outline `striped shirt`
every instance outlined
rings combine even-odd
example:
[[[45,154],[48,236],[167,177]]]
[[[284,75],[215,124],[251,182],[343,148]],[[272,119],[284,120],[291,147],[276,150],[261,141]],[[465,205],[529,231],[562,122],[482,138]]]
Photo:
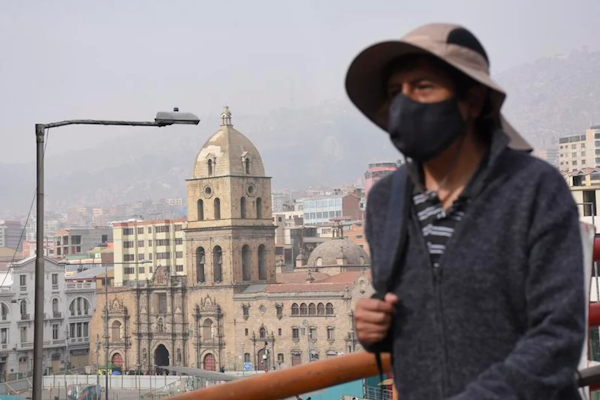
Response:
[[[434,267],[438,267],[440,259],[445,250],[447,242],[454,232],[456,226],[462,219],[464,215],[467,203],[461,196],[448,210],[444,210],[436,192],[428,191],[424,193],[417,193],[413,196],[413,200],[420,223],[423,236],[427,245],[431,261]]]

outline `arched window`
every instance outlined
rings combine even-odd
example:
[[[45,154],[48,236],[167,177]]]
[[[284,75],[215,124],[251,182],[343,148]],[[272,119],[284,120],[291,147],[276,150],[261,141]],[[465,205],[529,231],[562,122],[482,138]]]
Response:
[[[164,331],[164,326],[163,319],[161,318],[159,318],[157,322],[157,330],[159,333]]]
[[[309,315],[316,315],[316,307],[314,303],[310,303],[309,305],[308,312]]]
[[[303,302],[300,306],[300,315],[307,315],[307,305],[304,303]]]
[[[258,249],[258,266],[259,280],[266,280],[267,278],[266,261],[266,248],[265,246],[261,244]]]
[[[27,304],[25,300],[22,300],[20,303],[20,311],[21,315],[26,315],[27,313]]]
[[[299,315],[299,309],[298,304],[294,303],[293,302],[291,309],[291,315]]]
[[[72,301],[69,307],[69,309],[71,316],[90,315],[90,304],[88,300],[84,298],[80,297],[78,297]]]
[[[201,198],[197,203],[197,216],[198,216],[197,220],[200,221],[204,220],[204,206],[203,201]]]
[[[143,362],[146,363],[147,361],[147,349],[144,348],[143,351]]]
[[[215,198],[214,203],[214,219],[217,220],[221,219],[221,213],[220,200],[219,198]]]
[[[111,330],[111,340],[114,341],[120,341],[121,339],[121,324],[119,321],[115,321],[112,323]]]
[[[197,283],[203,283],[206,281],[205,278],[205,251],[202,247],[198,247],[196,251],[196,275]]]
[[[324,315],[325,313],[325,307],[323,303],[319,303],[317,306],[317,315]]]
[[[251,159],[247,158],[245,160],[245,171],[246,175],[250,175],[250,160]]]
[[[242,219],[245,219],[246,217],[246,201],[245,197],[242,197],[240,200],[240,214]]]
[[[4,322],[5,321],[8,319],[9,313],[9,309],[7,305],[3,303],[2,302],[1,309],[1,318]]]
[[[222,282],[222,265],[223,259],[222,254],[222,250],[220,246],[215,246],[213,249],[213,279],[215,283]]]
[[[266,329],[263,327],[262,326],[259,330],[259,338],[264,339],[266,336]]]
[[[263,216],[262,209],[262,200],[261,198],[257,198],[256,203],[256,218],[258,219],[262,219],[262,214]]]
[[[250,353],[244,353],[244,362],[247,363],[251,362],[250,359]]]
[[[177,362],[180,363],[181,363],[182,359],[182,354],[181,349],[178,348],[177,351],[176,355],[177,359]]]
[[[203,335],[203,340],[207,340],[212,339],[213,335],[212,329],[213,327],[213,323],[211,319],[206,319],[203,324],[203,330],[202,337]]]
[[[53,313],[58,313],[59,311],[59,300],[57,298],[53,298],[55,299],[52,299],[52,309]]]
[[[251,255],[250,248],[248,245],[244,245],[242,249],[242,277],[243,281],[250,281],[251,279]]]
[[[208,176],[212,176],[213,174],[213,162],[210,158],[207,163],[208,169]]]
[[[334,308],[332,303],[327,303],[326,306],[326,315],[333,315],[334,313]]]

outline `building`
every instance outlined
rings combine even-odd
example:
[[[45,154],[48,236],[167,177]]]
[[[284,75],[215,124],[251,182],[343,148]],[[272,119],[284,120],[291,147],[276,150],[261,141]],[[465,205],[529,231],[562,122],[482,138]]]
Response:
[[[562,171],[574,171],[583,168],[592,168],[600,165],[600,125],[593,125],[582,135],[574,135],[559,138],[559,169]]]
[[[401,161],[396,162],[386,162],[372,163],[368,165],[368,168],[364,175],[364,182],[363,184],[365,195],[366,196],[374,184],[380,180],[384,177],[392,173],[401,165]]]
[[[266,175],[260,154],[250,140],[233,127],[230,110],[226,107],[222,113],[220,129],[207,140],[198,153],[191,178],[187,180],[187,219],[183,224],[185,250],[185,276],[179,276],[170,265],[158,265],[153,257],[154,272],[151,278],[135,286],[107,287],[97,292],[98,310],[91,319],[92,333],[109,329],[108,350],[95,347],[104,338],[91,336],[91,363],[97,366],[109,361],[127,370],[157,371],[162,366],[184,366],[216,370],[222,367],[227,370],[240,369],[247,362],[252,369],[270,369],[337,355],[356,348],[352,326],[352,302],[369,291],[370,279],[364,271],[369,265],[368,255],[357,245],[341,240],[318,251],[322,255],[302,262],[298,271],[277,275],[275,236],[271,202],[271,178]],[[292,237],[292,245],[308,240]]]
[[[534,155],[559,169],[559,165],[560,167],[559,160],[559,150],[557,145],[556,147],[552,147],[534,151]]]
[[[600,204],[600,168],[583,168],[578,170],[569,172],[563,172],[563,176],[568,184],[579,209],[581,218],[586,222],[595,225],[598,231],[600,228],[600,222],[598,219],[598,211]]]
[[[9,270],[0,274],[0,375],[3,381],[17,379],[21,376],[28,376],[29,372],[33,370],[33,346],[34,324],[35,257],[31,257],[9,265]],[[67,314],[68,307],[65,288],[64,268],[59,265],[56,260],[46,257],[44,259],[46,277],[45,281],[46,295],[44,301],[44,371],[49,374],[66,369],[69,361],[69,354],[67,348],[67,340],[69,332]]]
[[[183,226],[186,219],[175,219],[177,220],[130,221],[113,223],[114,251],[115,281],[116,286],[129,285],[152,279],[154,269],[160,266],[168,267],[173,275],[186,276],[185,264],[186,248],[184,244],[184,237]]]
[[[23,247],[23,243],[25,240],[23,229],[23,227],[20,222],[14,221],[0,221],[0,247],[6,247],[22,251]]]
[[[34,239],[34,241],[25,241],[23,244],[23,254],[25,258],[35,255],[37,250],[37,243]],[[44,241],[44,247],[43,254],[46,256],[55,257],[55,251],[54,247],[56,241],[47,239]]]
[[[105,244],[113,241],[113,231],[111,227],[97,227],[93,228],[82,228],[60,229],[56,231],[55,244],[55,255],[58,259],[68,255],[81,254],[85,254],[91,249],[101,244]]]
[[[341,194],[332,196],[311,198],[303,200],[304,225],[321,225],[330,223],[332,219],[339,218],[343,218],[355,220],[363,220],[363,212],[360,208],[360,198],[352,194],[345,195]]]

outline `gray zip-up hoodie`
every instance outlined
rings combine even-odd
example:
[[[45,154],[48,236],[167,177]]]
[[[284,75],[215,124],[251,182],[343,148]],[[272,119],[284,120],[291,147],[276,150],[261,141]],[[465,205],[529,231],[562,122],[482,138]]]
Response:
[[[386,342],[366,349],[372,351],[392,351],[394,379],[400,398],[404,400],[447,399],[458,400],[515,399],[579,399],[575,378],[585,335],[585,309],[582,247],[578,211],[565,181],[556,169],[526,153],[508,149],[506,135],[498,130],[493,136],[489,158],[478,188],[470,200],[465,214],[448,243],[439,268],[434,272],[413,208],[407,223],[407,240],[403,258],[394,261],[400,234],[387,222],[402,219],[402,212],[390,204],[391,192],[397,172],[380,181],[370,190],[367,209],[366,234],[371,249],[373,280],[376,291],[384,290],[387,285],[380,277],[389,275],[390,268],[401,268],[398,280],[391,285],[401,300]]]

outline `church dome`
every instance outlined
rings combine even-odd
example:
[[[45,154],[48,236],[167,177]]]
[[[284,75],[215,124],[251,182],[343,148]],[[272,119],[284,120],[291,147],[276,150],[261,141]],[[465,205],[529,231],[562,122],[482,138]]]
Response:
[[[193,178],[202,178],[224,176],[254,176],[265,177],[264,166],[260,154],[257,149],[250,140],[237,130],[233,128],[231,116],[232,115],[228,107],[224,107],[221,117],[221,125],[218,131],[210,138],[205,143],[196,158],[193,174]]]
[[[348,266],[362,266],[366,267],[370,265],[370,258],[366,251],[358,245],[346,239],[332,239],[321,244],[312,251],[306,265],[310,268],[324,267],[341,265]]]

